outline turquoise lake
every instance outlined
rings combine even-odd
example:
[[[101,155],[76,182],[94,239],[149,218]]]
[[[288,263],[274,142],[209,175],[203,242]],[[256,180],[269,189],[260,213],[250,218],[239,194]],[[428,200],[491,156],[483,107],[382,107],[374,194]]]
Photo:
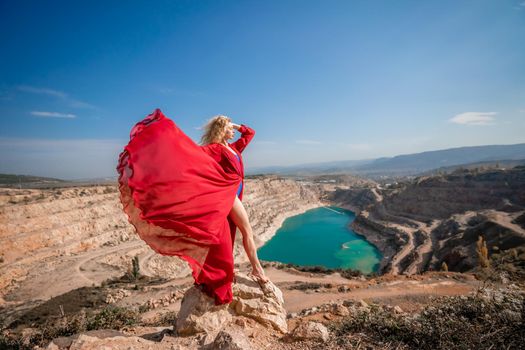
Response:
[[[329,268],[351,268],[365,273],[376,272],[379,267],[382,256],[380,252],[363,238],[352,231],[348,226],[355,218],[355,214],[348,210],[332,206],[315,208],[299,215],[287,218],[271,240],[258,250],[258,257],[263,260],[272,261],[278,261],[284,263],[291,263],[304,266],[320,265]]]

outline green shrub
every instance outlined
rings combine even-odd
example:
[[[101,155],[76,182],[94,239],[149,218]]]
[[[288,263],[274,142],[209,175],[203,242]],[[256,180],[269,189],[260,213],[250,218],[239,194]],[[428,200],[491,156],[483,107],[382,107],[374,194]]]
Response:
[[[330,283],[323,284],[319,283],[305,282],[304,283],[300,283],[293,285],[288,288],[291,290],[313,290],[323,288],[332,288],[333,285]]]
[[[121,329],[127,326],[132,326],[136,324],[140,321],[140,314],[136,311],[120,307],[115,307],[111,306],[104,309],[88,319],[86,326],[87,330],[106,329]]]

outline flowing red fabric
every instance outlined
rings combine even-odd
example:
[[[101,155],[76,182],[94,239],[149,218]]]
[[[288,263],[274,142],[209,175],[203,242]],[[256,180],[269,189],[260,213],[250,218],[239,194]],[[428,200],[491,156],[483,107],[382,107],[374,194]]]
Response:
[[[233,280],[233,257],[232,250],[236,227],[228,215],[232,208],[238,187],[243,178],[242,164],[236,171],[231,171],[216,159],[220,147],[227,148],[217,143],[201,147],[183,133],[173,121],[163,115],[157,108],[154,112],[138,123],[132,128],[129,142],[120,155],[117,168],[120,197],[124,210],[140,237],[153,249],[160,254],[180,257],[189,263],[195,283],[210,296],[214,298],[217,305],[232,302],[231,284]],[[238,145],[247,143],[245,139],[237,141]]]

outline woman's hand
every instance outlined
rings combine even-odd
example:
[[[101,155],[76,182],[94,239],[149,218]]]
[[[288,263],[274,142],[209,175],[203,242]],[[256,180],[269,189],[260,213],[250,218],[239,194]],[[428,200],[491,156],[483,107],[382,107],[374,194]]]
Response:
[[[240,129],[240,125],[239,124],[231,123],[230,123],[234,129],[239,130]]]

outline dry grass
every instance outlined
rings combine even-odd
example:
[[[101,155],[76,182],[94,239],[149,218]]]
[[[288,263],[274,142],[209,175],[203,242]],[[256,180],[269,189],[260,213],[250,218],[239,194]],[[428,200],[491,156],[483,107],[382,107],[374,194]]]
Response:
[[[53,339],[59,337],[70,336],[74,334],[90,330],[107,329],[120,330],[126,327],[137,325],[140,321],[140,314],[134,310],[118,307],[111,306],[103,309],[93,314],[88,315],[83,311],[71,316],[50,317],[45,323],[37,328],[30,328],[30,332],[21,333],[12,333],[5,329],[0,336],[0,349],[31,349],[37,346],[45,346]]]
[[[422,312],[414,315],[398,314],[373,305],[371,309],[359,309],[341,322],[330,326],[336,336],[328,347],[350,348],[351,343],[356,341],[356,334],[363,334],[372,342],[376,344],[383,344],[385,349],[517,349],[525,344],[525,311],[524,292],[517,290],[495,290],[484,287],[479,289],[477,293],[469,296],[440,297],[424,308]]]

